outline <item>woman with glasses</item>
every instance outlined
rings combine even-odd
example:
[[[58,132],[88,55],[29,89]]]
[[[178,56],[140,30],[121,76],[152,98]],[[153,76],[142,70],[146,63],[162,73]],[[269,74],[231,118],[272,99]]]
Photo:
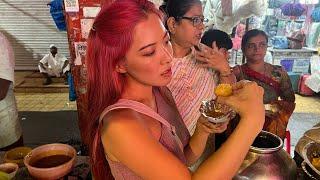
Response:
[[[243,65],[239,65],[233,68],[233,72],[236,76],[237,80],[241,80],[245,79],[257,82],[261,86],[264,88],[264,102],[266,110],[266,120],[264,126],[264,130],[268,131],[277,135],[284,139],[287,125],[290,117],[295,107],[295,97],[289,77],[286,71],[280,66],[274,65],[264,62],[264,58],[267,50],[268,38],[265,32],[257,29],[249,30],[243,37],[241,47],[247,62]]]
[[[225,56],[221,53],[215,45],[214,48],[207,47],[203,44],[199,45],[203,32],[205,19],[203,15],[202,5],[200,0],[167,0],[160,8],[165,14],[167,18],[166,25],[169,32],[173,49],[173,54],[174,58],[172,64],[173,79],[168,86],[171,91],[176,102],[179,110],[188,129],[191,135],[195,133],[196,125],[201,126],[207,131],[214,133],[223,132],[226,128],[227,124],[213,124],[208,122],[202,118],[199,109],[202,100],[215,99],[214,89],[218,82],[230,83],[235,81],[235,78],[231,71]]]
[[[224,123],[214,124],[207,121],[201,114],[199,110],[202,101],[215,98],[214,89],[219,82],[226,83],[232,83],[236,81],[235,77],[232,73],[225,55],[218,50],[217,46],[214,45],[213,48],[200,44],[204,29],[204,21],[206,21],[203,15],[202,5],[200,0],[166,0],[160,8],[165,13],[166,19],[166,26],[169,32],[173,49],[172,73],[173,77],[168,86],[172,93],[177,106],[190,135],[197,134],[197,130],[209,132],[210,136],[202,143],[199,146],[204,143],[206,147],[202,156],[199,160],[193,167],[196,168],[198,164],[214,151],[215,138],[215,134],[224,132],[227,128],[228,122]]]
[[[205,131],[211,134],[204,142],[198,144],[200,147],[203,143],[206,147],[201,157],[193,167],[194,169],[215,150],[215,134],[224,132],[227,128],[228,122],[216,124],[208,122],[201,114],[199,110],[202,100],[215,99],[214,89],[219,82],[226,83],[232,83],[236,81],[235,77],[232,73],[225,55],[219,51],[215,44],[213,48],[200,44],[204,29],[204,21],[206,21],[203,15],[202,5],[200,0],[166,0],[160,8],[166,15],[166,26],[169,32],[173,49],[173,54],[172,69],[173,77],[168,86],[172,93],[183,120],[188,129],[190,135],[197,134],[197,131]]]

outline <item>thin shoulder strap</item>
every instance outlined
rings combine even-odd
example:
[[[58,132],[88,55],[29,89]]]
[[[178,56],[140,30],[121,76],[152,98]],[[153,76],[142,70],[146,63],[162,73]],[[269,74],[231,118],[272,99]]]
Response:
[[[126,99],[120,99],[118,102],[112,105],[107,107],[101,114],[99,119],[99,123],[100,123],[106,114],[111,111],[117,109],[124,109],[126,108],[131,109],[137,112],[148,116],[158,121],[169,129],[173,135],[176,142],[179,147],[183,150],[183,145],[181,141],[177,135],[175,127],[168,123],[168,121],[163,118],[157,113],[152,109],[144,104],[139,102]]]
[[[148,116],[157,120],[161,123],[166,126],[170,129],[172,130],[173,126],[172,126],[162,117],[152,109],[144,104],[136,101],[125,99],[120,99],[118,102],[112,105],[107,107],[101,114],[99,120],[99,122],[101,122],[105,115],[109,112],[116,109],[132,109],[135,111]]]

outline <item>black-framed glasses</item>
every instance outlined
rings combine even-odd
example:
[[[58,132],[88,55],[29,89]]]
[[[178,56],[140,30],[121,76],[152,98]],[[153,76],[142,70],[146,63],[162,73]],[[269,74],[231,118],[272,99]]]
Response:
[[[181,16],[183,17],[177,17],[180,19],[185,19],[190,21],[190,23],[191,21],[194,27],[195,25],[195,27],[203,24],[204,23],[208,22],[208,20],[206,18],[197,16],[191,17]]]

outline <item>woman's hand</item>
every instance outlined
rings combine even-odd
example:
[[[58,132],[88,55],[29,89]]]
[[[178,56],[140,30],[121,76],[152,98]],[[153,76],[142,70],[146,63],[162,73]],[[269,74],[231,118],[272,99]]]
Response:
[[[213,133],[220,133],[224,132],[227,128],[228,122],[220,123],[213,123],[208,121],[205,117],[201,115],[201,116],[198,120],[196,130],[206,133],[210,134]]]
[[[204,64],[200,65],[203,67],[207,67],[212,68],[220,72],[220,74],[230,74],[231,72],[231,70],[228,62],[227,59],[223,53],[219,51],[218,47],[217,47],[215,41],[213,44],[213,48],[211,48],[205,45],[201,44],[201,51],[196,51],[196,58],[197,60],[202,62]]]
[[[263,102],[263,97],[264,91],[262,87],[258,86],[255,82],[251,82],[246,80],[238,82],[232,85],[233,90],[233,94],[231,96],[225,97],[220,97],[220,95],[217,99],[218,102],[231,106],[234,110],[240,114],[241,118],[246,120],[249,119],[256,119],[261,121],[261,122],[257,122],[259,126],[263,127],[263,122],[265,114],[265,110]],[[253,122],[248,122],[251,123]]]

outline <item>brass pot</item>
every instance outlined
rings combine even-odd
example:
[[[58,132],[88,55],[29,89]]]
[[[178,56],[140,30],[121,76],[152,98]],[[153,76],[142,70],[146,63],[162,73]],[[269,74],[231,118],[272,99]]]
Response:
[[[295,151],[302,157],[303,157],[303,153],[302,153],[305,146],[311,142],[315,142],[320,144],[320,123],[318,124],[312,128],[308,130],[304,133],[303,137],[300,138],[295,148]]]
[[[278,180],[283,179],[296,179],[296,164],[290,156],[283,148],[283,142],[280,137],[266,131],[262,131],[257,137],[251,147],[246,157],[237,174],[233,179],[238,180],[246,179],[244,180],[252,179],[256,180],[265,179],[274,179]]]
[[[304,147],[303,152],[302,151],[304,161],[301,163],[302,168],[307,175],[312,179],[320,179],[320,171],[313,163],[312,165],[313,158],[317,158],[320,157],[320,144],[314,142],[310,142]]]

